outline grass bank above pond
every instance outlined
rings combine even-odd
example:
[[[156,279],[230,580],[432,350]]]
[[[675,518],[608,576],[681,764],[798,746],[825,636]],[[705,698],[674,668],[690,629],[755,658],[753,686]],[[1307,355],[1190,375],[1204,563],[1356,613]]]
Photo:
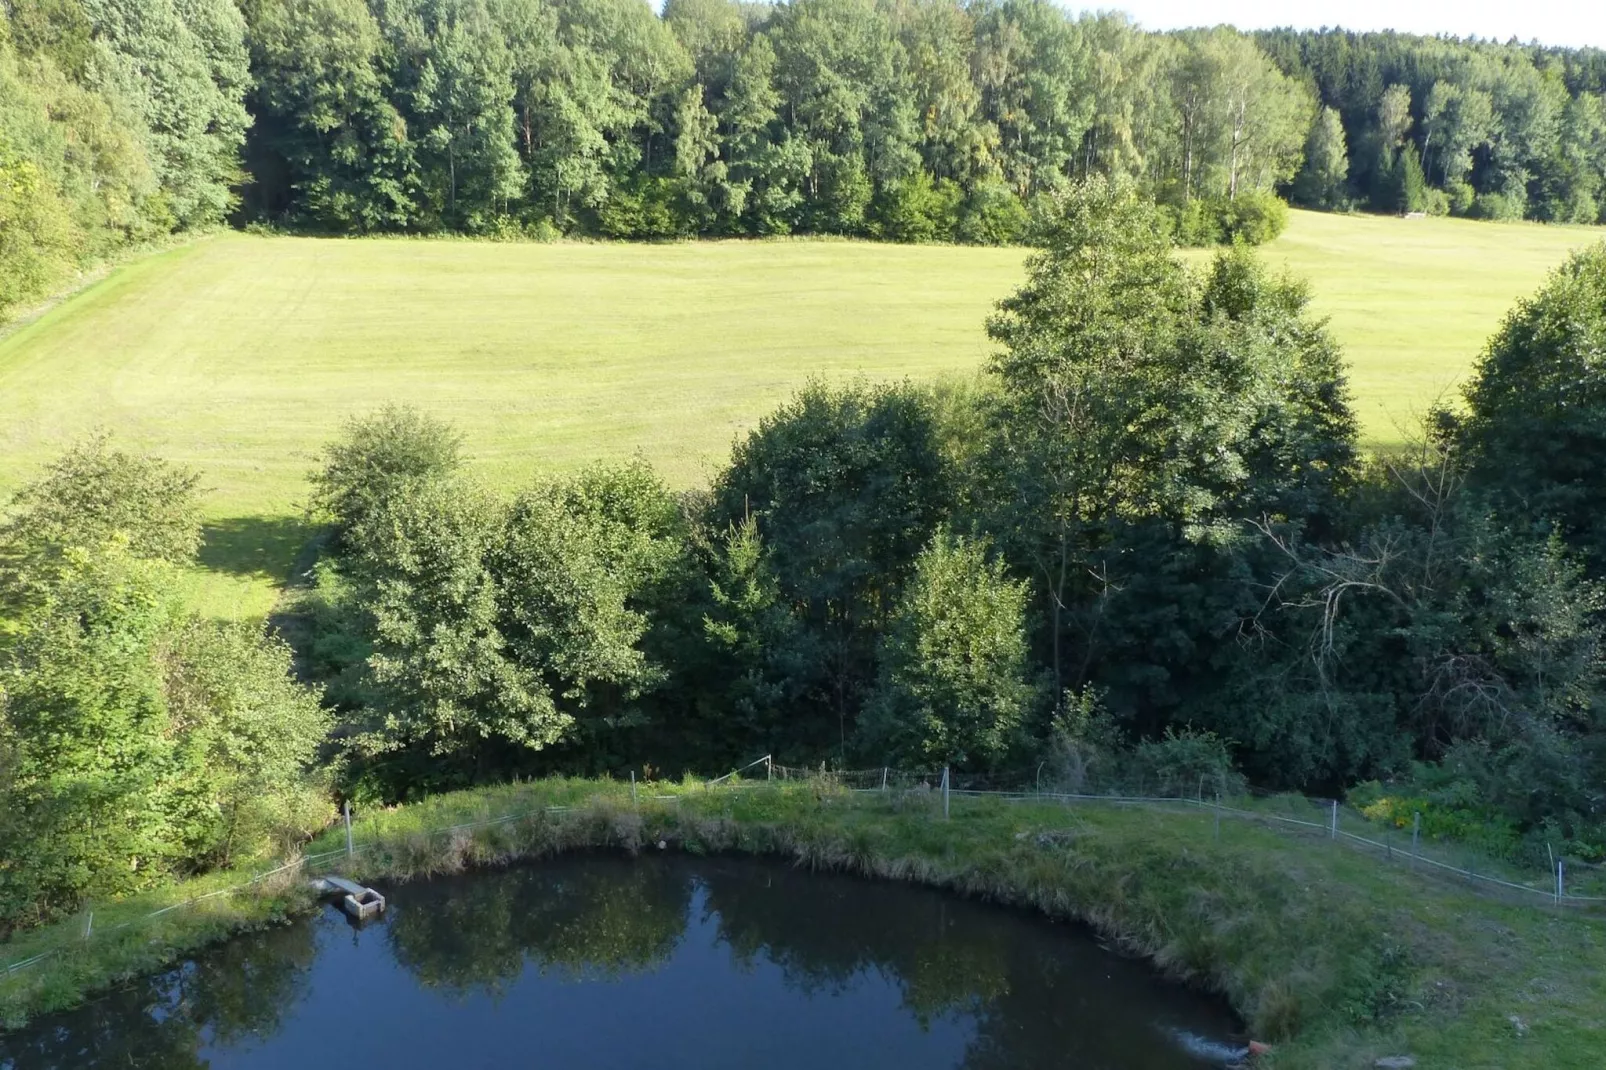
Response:
[[[628,784],[558,780],[450,795],[362,819],[356,823],[357,854],[337,868],[363,880],[402,879],[595,846],[768,854],[809,866],[926,883],[1088,922],[1168,972],[1225,993],[1258,1037],[1276,1044],[1269,1067],[1369,1068],[1380,1056],[1411,1054],[1422,1068],[1599,1067],[1606,1044],[1606,949],[1599,917],[1500,903],[1325,841],[1226,819],[1217,840],[1213,815],[1196,809],[1026,803],[955,798],[947,822],[933,794],[851,795],[809,785],[655,786],[632,805]],[[255,886],[81,941],[82,922],[5,946],[0,962],[16,961],[28,947],[57,953],[0,981],[0,1011],[11,1020],[65,1003],[114,977],[160,965],[238,925],[263,924],[309,904],[293,870]],[[344,833],[336,829],[307,848],[309,855],[344,849]],[[127,902],[114,909],[120,921],[146,906]]]

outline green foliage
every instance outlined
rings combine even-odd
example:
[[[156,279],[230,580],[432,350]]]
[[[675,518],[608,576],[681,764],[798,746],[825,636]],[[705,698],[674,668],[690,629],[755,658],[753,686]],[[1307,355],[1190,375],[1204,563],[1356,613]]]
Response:
[[[359,771],[380,792],[418,790],[424,782],[397,783],[419,758],[441,758],[431,775],[436,783],[526,761],[529,755],[565,742],[583,754],[612,745],[609,734],[642,724],[635,700],[660,682],[664,673],[641,649],[650,622],[643,611],[681,553],[678,513],[656,477],[641,465],[590,469],[571,480],[543,483],[508,505],[463,482],[447,479],[411,483],[377,505],[347,537],[353,590],[340,599],[320,642],[342,671],[353,654],[369,648],[366,679],[345,687],[368,704],[349,711],[357,758],[369,764]]]
[[[964,193],[955,183],[946,179],[935,182],[922,171],[885,188],[871,210],[874,217],[873,232],[893,240],[909,242],[947,241],[954,237]]]
[[[200,545],[200,516],[196,495],[200,476],[149,457],[117,450],[108,434],[99,433],[69,448],[33,482],[20,489],[11,502],[7,541],[10,548],[36,552],[74,547],[91,550],[119,541],[133,557],[183,565],[192,561]]]
[[[1001,560],[990,560],[984,545],[954,535],[940,529],[915,563],[915,570],[888,625],[879,651],[880,675],[859,727],[859,748],[872,762],[924,769],[949,764],[961,769],[997,768],[1025,740],[1034,701],[1026,631],[1027,585],[1008,578]]]
[[[253,85],[251,102],[255,116],[253,153],[259,161],[270,154],[283,161],[288,189],[268,190],[269,167],[259,162],[252,195],[265,213],[286,208],[294,196],[306,218],[323,228],[361,232],[409,225],[417,215],[414,149],[405,136],[405,121],[387,95],[388,81],[379,24],[362,0],[290,0],[262,4],[254,10],[250,38]]]
[[[252,627],[183,621],[174,595],[177,567],[190,561],[199,539],[192,476],[112,450],[102,437],[75,448],[16,496],[0,545],[0,851],[0,929],[31,923],[74,909],[85,897],[125,895],[179,873],[262,854],[300,841],[323,825],[329,809],[305,775],[328,727],[316,694],[289,679],[290,650]]]
[[[228,867],[241,859],[279,856],[321,830],[333,815],[325,792],[306,775],[325,742],[331,720],[317,693],[291,679],[291,649],[280,639],[264,636],[259,628],[246,624],[191,621],[166,639],[161,653],[168,718],[183,732],[175,759],[184,777],[183,851],[188,868]]]
[[[0,130],[0,322],[15,309],[36,300],[61,283],[76,263],[80,237],[64,202],[37,164],[16,154]]]
[[[1026,239],[1030,218],[1026,206],[1005,187],[997,183],[979,184],[969,195],[962,206],[956,233],[959,240],[972,244],[995,245],[1012,244]]]
[[[1224,204],[1221,211],[1223,235],[1229,244],[1260,245],[1270,241],[1282,233],[1288,222],[1288,205],[1270,191],[1245,191]]]
[[[695,765],[707,760],[733,766],[758,753],[791,754],[814,733],[793,721],[797,710],[806,705],[818,680],[821,655],[818,641],[783,596],[770,554],[759,532],[757,520],[749,515],[705,546],[706,600],[696,600],[701,630],[686,637],[673,666],[676,684],[694,696],[692,708],[669,723],[668,751]]]
[[[1490,191],[1477,194],[1467,214],[1473,217],[1497,222],[1518,220],[1524,217],[1524,203],[1522,199],[1505,192]]]
[[[97,46],[94,83],[130,102],[146,130],[145,140],[153,168],[175,222],[182,227],[198,227],[220,222],[234,206],[232,188],[240,174],[238,154],[250,121],[242,100],[249,80],[244,20],[231,0],[84,0]]]
[[[96,552],[70,549],[44,581],[29,575],[29,597],[11,609],[5,641],[0,648],[0,751],[8,757],[0,848],[8,864],[0,870],[0,925],[40,921],[58,909],[70,910],[85,897],[122,895],[160,878],[181,854],[182,831],[169,798],[174,747],[154,650],[163,631],[170,627],[174,608],[163,592],[172,576],[161,563],[138,560],[116,546]]]
[[[1350,168],[1346,137],[1340,114],[1331,107],[1321,107],[1306,142],[1304,166],[1293,186],[1294,197],[1302,205],[1329,209],[1341,207],[1347,202],[1347,183]]]
[[[842,751],[865,692],[873,679],[876,637],[889,617],[919,553],[950,506],[951,476],[939,443],[931,396],[909,385],[832,387],[816,382],[771,416],[735,448],[731,463],[715,484],[711,516],[717,530],[740,525],[751,516],[764,540],[782,597],[793,606],[820,661],[814,698],[830,716],[800,724],[794,738],[815,750],[834,743]]]
[[[1202,247],[1226,244],[1260,245],[1273,239],[1285,229],[1288,218],[1288,205],[1270,191],[1247,191],[1234,198],[1195,198],[1176,211],[1175,234],[1177,242],[1181,246]]]
[[[362,526],[374,512],[387,503],[406,497],[409,490],[444,480],[455,474],[461,465],[461,437],[445,423],[412,407],[389,405],[370,416],[349,418],[340,439],[330,444],[323,453],[321,469],[312,475],[313,508],[332,519],[340,530],[348,533]]]
[[[1593,576],[1606,575],[1606,499],[1601,494],[1597,463],[1606,440],[1606,374],[1598,355],[1606,341],[1606,246],[1579,253],[1556,271],[1537,295],[1518,304],[1489,343],[1465,392],[1468,412],[1461,432],[1474,484],[1491,496],[1498,511],[1509,523],[1533,529],[1554,529],[1587,561]]]
[[[1241,793],[1243,782],[1226,742],[1210,732],[1168,726],[1159,739],[1140,742],[1121,765],[1122,780],[1130,787],[1135,781],[1141,790],[1163,795],[1203,798],[1216,797],[1232,798]]]

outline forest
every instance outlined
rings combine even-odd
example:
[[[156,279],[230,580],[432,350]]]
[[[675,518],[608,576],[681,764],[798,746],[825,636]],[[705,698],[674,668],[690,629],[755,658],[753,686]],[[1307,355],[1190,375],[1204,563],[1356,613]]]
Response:
[[[1461,399],[1433,413],[1410,448],[1371,458],[1359,450],[1342,357],[1300,282],[1274,274],[1241,245],[1192,268],[1178,256],[1168,214],[1134,182],[1091,178],[1057,193],[1025,281],[987,323],[995,354],[975,381],[813,384],[760,421],[703,490],[672,492],[645,462],[599,464],[500,494],[477,481],[455,429],[424,411],[377,404],[330,431],[307,488],[321,530],[317,560],[273,631],[191,618],[176,580],[198,551],[200,475],[97,436],[76,444],[15,495],[0,540],[0,928],[34,925],[90,899],[292,847],[328,823],[334,797],[369,805],[547,773],[720,772],[765,753],[790,766],[938,768],[1094,790],[1143,778],[1228,793],[1241,786],[1386,798],[1427,815],[1432,835],[1463,836],[1509,853],[1606,853],[1603,644],[1606,634],[1605,424],[1606,245],[1575,255],[1492,336]]]
[[[130,248],[226,222],[338,234],[383,232],[634,238],[838,234],[902,241],[1035,242],[1060,188],[1093,174],[1136,183],[1164,206],[1167,225],[1185,245],[1264,241],[1283,225],[1282,197],[1310,207],[1572,222],[1600,222],[1606,202],[1606,52],[1346,31],[1239,33],[1227,27],[1150,34],[1118,15],[1073,16],[1049,0],[799,0],[777,4],[666,0],[661,17],[643,0],[101,0],[2,0],[0,26],[0,318],[53,292],[80,270]]]

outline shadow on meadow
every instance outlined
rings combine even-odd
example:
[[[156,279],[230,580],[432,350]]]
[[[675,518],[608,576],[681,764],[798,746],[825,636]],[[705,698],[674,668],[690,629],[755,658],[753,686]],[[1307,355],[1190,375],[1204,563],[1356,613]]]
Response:
[[[320,532],[320,527],[301,516],[249,516],[225,518],[208,521],[202,528],[203,540],[197,563],[206,570],[242,577],[285,584],[297,570],[300,560]]]

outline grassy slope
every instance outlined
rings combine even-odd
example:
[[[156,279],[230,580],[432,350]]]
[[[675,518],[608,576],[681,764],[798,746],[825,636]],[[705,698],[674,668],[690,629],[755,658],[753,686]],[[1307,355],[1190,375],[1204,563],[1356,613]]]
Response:
[[[1488,338],[1517,299],[1530,295],[1570,251],[1605,238],[1602,228],[1564,227],[1441,219],[1406,220],[1387,217],[1296,212],[1286,233],[1267,249],[1267,256],[1312,283],[1315,308],[1328,316],[1350,362],[1363,433],[1371,441],[1384,444],[1400,441],[1402,426],[1460,383]]]
[[[0,490],[16,484],[74,437],[95,426],[202,471],[209,487],[208,576],[197,578],[191,599],[203,613],[264,614],[307,532],[295,519],[313,457],[343,417],[393,400],[414,403],[455,421],[466,432],[468,452],[491,480],[513,483],[543,469],[641,452],[680,486],[701,482],[739,434],[811,375],[923,376],[974,371],[985,359],[984,316],[1021,279],[1021,251],[825,242],[550,245],[390,240],[327,240],[223,234],[128,265],[0,341]],[[1295,213],[1289,231],[1267,253],[1310,280],[1349,355],[1366,432],[1376,442],[1396,438],[1395,422],[1439,396],[1465,368],[1515,297],[1531,291],[1568,250],[1601,235],[1585,229]]]
[[[707,793],[694,784],[653,787],[681,794],[679,802],[631,805],[625,785],[582,781],[550,781],[440,797],[358,822],[359,856],[338,868],[362,879],[406,877],[591,845],[645,847],[661,839],[693,851],[732,850],[781,855],[802,864],[926,882],[1085,920],[1169,969],[1225,993],[1258,1036],[1278,1041],[1272,1068],[1360,1069],[1381,1056],[1410,1052],[1423,1070],[1594,1070],[1605,1042],[1599,1008],[1606,999],[1606,945],[1599,917],[1503,904],[1325,841],[1226,820],[1218,840],[1208,812],[1011,803],[955,798],[952,821],[938,821],[935,797],[821,795],[808,785]],[[216,899],[113,934],[0,982],[0,1021],[67,1003],[121,971],[140,970],[216,937],[232,923],[257,924],[306,900],[277,884],[264,895]],[[556,804],[574,810],[442,835],[428,831]],[[82,932],[77,921],[3,949],[2,960]],[[97,926],[149,906],[97,909]],[[341,847],[338,830],[308,850]]]

